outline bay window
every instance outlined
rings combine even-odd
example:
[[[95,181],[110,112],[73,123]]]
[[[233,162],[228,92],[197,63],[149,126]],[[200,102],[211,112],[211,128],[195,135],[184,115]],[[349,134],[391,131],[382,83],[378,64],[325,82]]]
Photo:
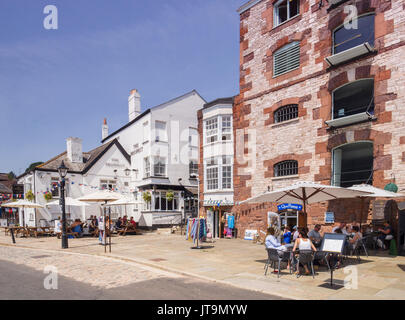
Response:
[[[165,177],[166,175],[166,165],[165,158],[159,157],[155,157],[154,160],[155,161],[154,166],[154,176],[157,177]]]
[[[208,143],[212,143],[217,141],[218,139],[217,134],[218,136],[218,117],[217,119],[216,117],[205,121],[207,122],[206,123],[205,127],[206,129],[206,142]]]

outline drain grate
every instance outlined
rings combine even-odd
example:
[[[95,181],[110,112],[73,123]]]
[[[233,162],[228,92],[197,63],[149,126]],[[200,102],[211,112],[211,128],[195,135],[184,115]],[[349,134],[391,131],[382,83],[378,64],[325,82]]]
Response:
[[[168,261],[166,259],[156,258],[154,259],[150,259],[150,261],[157,262]]]
[[[30,257],[33,259],[39,259],[51,257],[52,256],[46,255],[38,255],[40,256],[36,256]]]

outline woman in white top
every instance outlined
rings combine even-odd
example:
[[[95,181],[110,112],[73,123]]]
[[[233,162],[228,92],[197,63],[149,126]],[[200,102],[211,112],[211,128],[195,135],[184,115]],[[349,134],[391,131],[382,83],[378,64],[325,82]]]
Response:
[[[317,251],[317,250],[310,239],[308,238],[307,234],[304,230],[300,230],[299,232],[299,236],[295,242],[293,249],[293,252],[295,252],[297,248],[297,246],[299,250],[302,251],[308,250]],[[304,265],[305,270],[306,274],[310,274],[310,272],[307,265]],[[298,270],[297,268],[297,272],[299,272]]]

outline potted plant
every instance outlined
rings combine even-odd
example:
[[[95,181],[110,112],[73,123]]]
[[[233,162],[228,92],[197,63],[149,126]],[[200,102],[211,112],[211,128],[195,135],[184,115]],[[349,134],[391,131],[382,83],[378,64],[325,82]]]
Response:
[[[25,195],[25,199],[29,201],[33,201],[35,198],[35,197],[32,191],[30,189]]]
[[[52,193],[48,192],[47,191],[44,195],[44,198],[46,201],[47,202],[51,201],[53,197],[52,198]]]
[[[174,196],[174,192],[171,190],[170,190],[166,193],[166,197],[167,201],[171,202],[172,200],[173,202]]]
[[[151,201],[151,193],[147,191],[148,192],[144,192],[142,195],[143,199],[146,203],[150,203]]]

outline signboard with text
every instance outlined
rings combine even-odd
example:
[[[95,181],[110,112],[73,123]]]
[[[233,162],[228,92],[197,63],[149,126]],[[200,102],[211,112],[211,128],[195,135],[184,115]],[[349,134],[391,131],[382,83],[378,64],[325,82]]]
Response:
[[[279,212],[280,211],[291,209],[290,210],[302,211],[303,207],[302,205],[296,204],[282,204],[277,206]]]

